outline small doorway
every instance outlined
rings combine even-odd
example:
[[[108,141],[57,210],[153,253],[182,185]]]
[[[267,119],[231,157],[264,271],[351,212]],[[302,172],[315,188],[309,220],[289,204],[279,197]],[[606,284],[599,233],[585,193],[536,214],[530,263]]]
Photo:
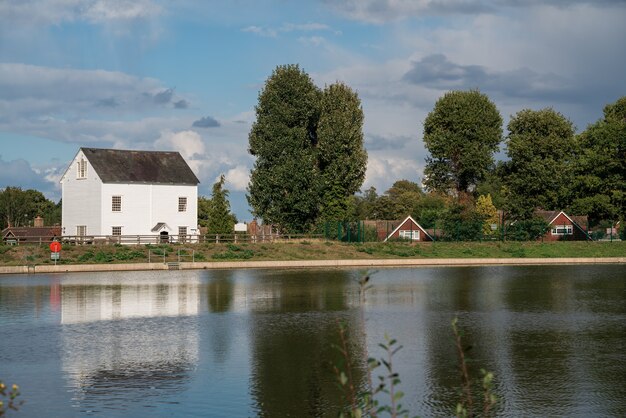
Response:
[[[169,233],[166,231],[161,231],[159,235],[160,237],[160,243],[168,243],[169,241]]]

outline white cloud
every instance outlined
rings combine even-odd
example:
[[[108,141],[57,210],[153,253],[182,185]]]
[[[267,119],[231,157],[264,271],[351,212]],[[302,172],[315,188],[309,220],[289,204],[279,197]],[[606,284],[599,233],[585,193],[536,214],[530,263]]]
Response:
[[[529,0],[525,1],[513,0],[384,0],[321,0],[332,9],[351,19],[370,23],[381,24],[409,18],[421,18],[431,16],[471,15],[492,14],[500,14],[514,11],[516,9],[526,9],[538,6],[550,6],[560,9],[565,9],[582,5],[590,5],[594,7],[624,6],[623,0]]]
[[[227,171],[225,175],[228,187],[236,191],[246,191],[249,182],[250,170],[249,168],[243,165],[239,165]]]
[[[49,0],[45,1],[25,0],[3,0],[0,4],[0,22],[6,25],[25,25],[29,26],[50,25],[58,25],[66,22],[83,21],[97,24],[140,20],[153,18],[163,13],[163,8],[156,2],[152,0]]]
[[[155,143],[155,148],[172,149],[180,152],[183,157],[187,159],[191,159],[205,154],[205,145],[200,135],[194,131],[187,130],[175,133],[171,132],[163,132],[160,138]]]
[[[312,22],[302,24],[286,23],[278,27],[266,27],[253,25],[240,29],[244,32],[253,33],[260,36],[274,38],[278,37],[280,33],[299,32],[314,32],[329,31],[336,35],[341,35],[342,31],[334,30],[326,24],[320,23]]]

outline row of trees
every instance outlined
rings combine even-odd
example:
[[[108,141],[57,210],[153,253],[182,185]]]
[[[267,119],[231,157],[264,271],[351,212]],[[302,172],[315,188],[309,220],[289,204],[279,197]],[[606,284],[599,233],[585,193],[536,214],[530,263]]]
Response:
[[[505,139],[507,160],[495,163],[494,158],[502,138],[502,120],[497,109],[487,96],[477,91],[453,91],[440,98],[424,123],[424,141],[431,155],[427,160],[424,183],[429,191],[459,198],[491,194],[497,207],[503,209],[510,219],[531,219],[535,209],[557,210],[568,209],[572,214],[589,215],[592,225],[607,219],[614,220],[624,218],[626,205],[626,96],[604,108],[604,117],[576,136],[573,123],[560,113],[550,108],[535,110],[525,109],[512,116],[507,126],[508,134]]]
[[[553,109],[531,110],[525,109],[512,116],[507,126],[508,134],[504,138],[500,113],[490,98],[476,90],[448,92],[438,100],[424,122],[424,142],[429,152],[423,180],[427,193],[417,184],[402,179],[380,196],[373,187],[355,196],[364,179],[367,157],[363,144],[363,113],[358,95],[344,84],[336,83],[319,90],[309,76],[296,65],[278,66],[268,79],[259,95],[255,121],[249,136],[249,152],[256,157],[248,189],[248,200],[255,216],[291,231],[308,231],[317,223],[350,219],[396,219],[411,213],[427,226],[454,213],[461,222],[487,216],[476,207],[477,199],[489,200],[511,220],[530,220],[535,209],[555,210],[565,209],[574,214],[589,215],[592,224],[604,219],[624,218],[626,196],[626,97],[606,107],[603,118],[577,136],[572,121]],[[504,139],[508,160],[496,162],[494,157]]]

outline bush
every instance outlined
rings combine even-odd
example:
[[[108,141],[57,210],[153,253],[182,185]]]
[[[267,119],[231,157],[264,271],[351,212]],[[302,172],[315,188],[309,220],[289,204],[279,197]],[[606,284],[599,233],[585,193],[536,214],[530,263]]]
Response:
[[[94,254],[92,250],[89,250],[87,251],[78,257],[78,261],[81,262],[85,262],[90,261],[94,258]]]
[[[510,225],[506,232],[506,238],[510,240],[523,241],[532,241],[540,238],[548,232],[548,224],[543,218],[533,218],[526,220],[520,220]]]

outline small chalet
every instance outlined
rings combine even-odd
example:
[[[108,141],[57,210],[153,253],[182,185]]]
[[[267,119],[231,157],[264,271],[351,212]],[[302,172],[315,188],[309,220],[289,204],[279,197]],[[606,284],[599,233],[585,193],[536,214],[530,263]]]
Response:
[[[61,235],[61,226],[54,226],[52,227],[7,227],[0,233],[2,237],[2,241],[8,244],[35,243],[50,242]]]
[[[542,238],[543,240],[552,241],[569,240],[580,241],[591,240],[591,238],[586,231],[587,221],[587,216],[571,216],[562,211],[541,211],[539,210],[534,213],[536,217],[539,217],[545,220],[549,226],[549,230]]]
[[[48,227],[44,226],[44,219],[38,216],[33,221],[34,226],[30,227],[17,227],[9,226],[0,232],[0,234],[2,241],[9,244],[32,243],[36,243],[49,242],[61,236],[61,227],[57,225]]]
[[[198,234],[197,217],[197,187],[199,180],[179,152],[142,151],[88,148],[81,147],[61,178],[62,192],[62,232],[64,236],[119,236],[123,235],[146,236],[158,235],[167,240],[171,235],[184,239]]]
[[[397,227],[385,237],[384,242],[391,240],[427,241],[433,241],[432,236],[423,228],[410,216],[402,221],[400,221]]]

